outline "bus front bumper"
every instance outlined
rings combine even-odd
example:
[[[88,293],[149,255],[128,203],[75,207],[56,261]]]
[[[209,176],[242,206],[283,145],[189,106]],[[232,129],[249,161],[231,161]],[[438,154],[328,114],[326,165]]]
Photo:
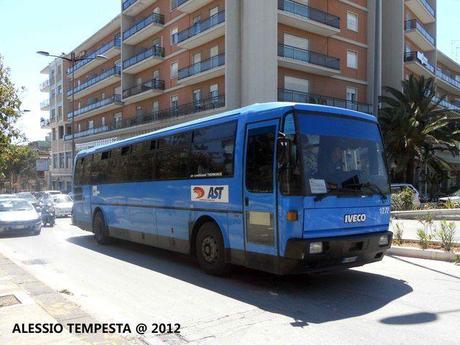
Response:
[[[382,232],[349,236],[308,239],[288,239],[281,269],[284,273],[303,273],[310,272],[329,271],[354,267],[381,260],[386,252],[391,246],[393,233],[389,231]],[[384,240],[386,237],[386,244]]]

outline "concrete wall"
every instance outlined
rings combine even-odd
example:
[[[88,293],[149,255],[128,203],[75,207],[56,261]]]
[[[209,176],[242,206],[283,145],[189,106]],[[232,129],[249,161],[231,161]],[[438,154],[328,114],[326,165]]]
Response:
[[[277,76],[278,72],[277,53],[277,11],[272,10],[277,8],[277,0],[241,0],[241,32],[243,33],[241,39],[241,105],[243,106],[258,102],[276,101],[277,97]]]

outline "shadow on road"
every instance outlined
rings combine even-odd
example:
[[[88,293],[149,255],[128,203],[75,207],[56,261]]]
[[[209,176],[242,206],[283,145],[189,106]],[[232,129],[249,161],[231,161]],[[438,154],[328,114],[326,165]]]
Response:
[[[92,235],[68,238],[69,242],[97,252],[195,285],[240,301],[272,313],[278,313],[292,318],[291,326],[296,327],[303,327],[311,323],[321,323],[364,315],[374,311],[399,298],[412,292],[412,288],[404,281],[380,275],[351,270],[326,275],[302,276],[288,276],[280,277],[265,273],[236,267],[229,276],[225,278],[214,277],[203,273],[195,262],[193,258],[159,249],[128,242],[118,241],[109,246],[101,246],[96,244]]]

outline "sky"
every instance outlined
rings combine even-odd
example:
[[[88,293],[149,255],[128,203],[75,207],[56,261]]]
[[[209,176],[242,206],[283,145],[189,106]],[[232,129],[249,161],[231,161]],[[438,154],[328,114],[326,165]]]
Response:
[[[40,92],[38,85],[48,77],[39,73],[52,59],[36,54],[36,50],[44,50],[54,54],[69,52],[113,18],[120,12],[121,0],[0,0],[0,53],[3,57],[5,65],[11,69],[11,77],[17,87],[25,87],[25,91],[21,95],[23,103],[22,109],[27,109],[31,111],[24,114],[18,125],[30,140],[43,140],[49,131],[41,129],[39,123],[40,117],[47,117],[47,113],[40,110],[40,102],[48,98],[47,93]],[[460,63],[460,33],[456,27],[457,22],[460,11],[460,0],[437,0],[438,48]]]

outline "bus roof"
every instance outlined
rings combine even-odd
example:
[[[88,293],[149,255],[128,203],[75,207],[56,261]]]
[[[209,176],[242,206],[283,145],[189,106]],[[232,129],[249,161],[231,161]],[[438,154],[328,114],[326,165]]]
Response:
[[[125,146],[138,141],[139,139],[146,138],[150,136],[165,133],[176,130],[179,130],[186,127],[198,125],[203,123],[212,122],[234,116],[241,115],[243,116],[249,113],[258,113],[273,110],[283,109],[283,113],[292,110],[298,110],[323,113],[334,114],[365,120],[373,122],[378,122],[375,116],[360,112],[343,108],[329,106],[325,105],[288,102],[269,102],[267,103],[258,103],[241,108],[231,110],[213,115],[167,127],[162,128],[154,131],[108,144],[91,148],[78,152],[77,157],[102,151],[121,146]]]

